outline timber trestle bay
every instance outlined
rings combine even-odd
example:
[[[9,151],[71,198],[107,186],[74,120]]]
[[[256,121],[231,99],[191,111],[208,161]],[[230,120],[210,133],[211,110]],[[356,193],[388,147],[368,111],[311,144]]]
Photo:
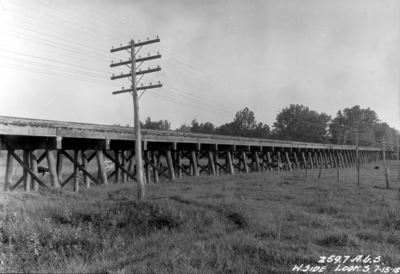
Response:
[[[0,116],[0,149],[7,152],[5,172],[4,191],[14,190],[21,185],[25,191],[37,190],[39,186],[62,187],[72,182],[74,191],[78,191],[80,182],[89,187],[92,182],[96,184],[108,184],[111,177],[115,183],[126,182],[127,178],[135,180],[136,172],[134,166],[134,128],[21,118]],[[356,165],[356,147],[335,145],[261,139],[188,133],[168,131],[141,130],[145,179],[146,183],[157,182],[161,176],[174,180],[183,176],[198,176],[203,173],[211,175],[256,172],[287,169],[338,168],[348,168]],[[382,148],[360,147],[359,152],[361,164],[381,160],[383,155]],[[40,162],[47,159],[49,177],[47,185],[38,173]],[[17,180],[12,177],[14,159],[23,169],[23,175]],[[66,159],[72,162],[73,168],[72,174],[63,176],[63,165]],[[89,170],[89,162],[96,161],[96,170]],[[105,159],[113,165],[112,172],[106,168]],[[393,152],[388,150],[386,154],[387,159],[393,159]],[[81,171],[83,182],[80,176]]]

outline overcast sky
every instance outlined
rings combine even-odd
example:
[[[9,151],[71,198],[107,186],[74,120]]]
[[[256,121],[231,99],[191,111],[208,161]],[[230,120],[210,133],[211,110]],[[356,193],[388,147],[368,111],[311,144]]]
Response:
[[[291,104],[302,104],[320,113],[336,116],[337,111],[357,105],[374,110],[380,119],[393,127],[400,129],[399,96],[400,0],[338,0],[251,0],[196,0],[143,1],[121,0],[0,0],[0,115],[104,124],[133,124],[133,104],[130,94],[111,95],[114,91],[129,87],[129,80],[110,80],[111,75],[129,72],[129,67],[109,67],[111,61],[127,60],[129,52],[109,53],[112,46],[127,45],[130,40],[141,41],[158,36],[162,42],[142,47],[138,55],[144,56],[160,52],[163,58],[143,63],[140,69],[162,67],[160,72],[145,75],[140,82],[144,84],[162,82],[163,88],[147,90],[140,99],[140,117],[143,122],[149,115],[154,120],[166,119],[172,122],[172,129],[196,119],[200,122],[212,121],[216,126],[232,121],[236,112],[246,107],[254,111],[257,121],[272,125],[279,111]]]

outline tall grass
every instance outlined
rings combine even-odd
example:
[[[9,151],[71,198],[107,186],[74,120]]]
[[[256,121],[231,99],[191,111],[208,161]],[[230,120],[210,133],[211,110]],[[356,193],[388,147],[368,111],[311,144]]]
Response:
[[[259,173],[185,178],[176,182],[165,181],[157,185],[148,185],[149,196],[146,201],[136,201],[136,186],[131,182],[124,184],[94,187],[75,193],[64,190],[41,189],[36,193],[13,192],[0,194],[0,272],[99,273],[291,273],[294,265],[318,265],[319,256],[342,255],[362,255],[381,256],[386,266],[400,267],[400,224],[398,186],[395,169],[397,164],[392,161],[392,189],[386,191],[383,171],[375,171],[370,164],[362,168],[362,186],[357,186],[355,169],[341,170],[341,183],[336,183],[336,170],[323,170],[321,179],[317,179],[318,170],[308,170],[308,179],[304,175],[304,171]],[[326,273],[331,273],[334,265],[330,264]]]

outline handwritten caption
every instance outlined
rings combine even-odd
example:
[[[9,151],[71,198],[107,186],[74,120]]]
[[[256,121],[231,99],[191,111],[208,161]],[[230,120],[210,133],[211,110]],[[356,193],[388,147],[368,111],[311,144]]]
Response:
[[[385,266],[383,262],[381,256],[372,257],[371,255],[358,255],[353,257],[351,256],[345,256],[332,255],[328,256],[320,256],[318,262],[319,265],[303,264],[299,265],[295,265],[292,269],[293,272],[323,273],[328,270],[328,267],[332,268],[333,272],[342,272],[353,273],[357,272],[366,273],[400,273],[400,267],[393,267]],[[361,265],[353,265],[355,264],[363,264]]]

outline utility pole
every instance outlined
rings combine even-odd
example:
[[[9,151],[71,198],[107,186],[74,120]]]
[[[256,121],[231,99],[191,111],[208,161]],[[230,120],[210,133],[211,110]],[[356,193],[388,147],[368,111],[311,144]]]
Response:
[[[359,137],[358,132],[358,126],[356,129],[356,151],[357,165],[358,181],[358,187],[360,184],[360,168],[359,151],[358,141]]]
[[[384,168],[386,168],[386,164],[385,153],[385,137],[384,135],[382,140],[383,144],[383,154]]]
[[[386,185],[386,189],[389,189],[390,188],[390,184],[389,179],[390,171],[388,167],[386,167],[385,150],[385,136],[383,136],[383,155],[384,165],[385,173]]]
[[[137,92],[139,90],[144,90],[142,96],[147,89],[158,88],[163,86],[160,84],[145,86],[137,87],[137,83],[136,76],[154,72],[162,70],[158,67],[153,69],[148,68],[148,70],[142,71],[141,70],[137,71],[136,63],[142,62],[139,66],[145,61],[161,58],[160,54],[155,55],[142,58],[136,58],[136,55],[144,45],[160,42],[160,40],[157,35],[157,38],[152,40],[147,39],[147,41],[135,43],[133,39],[130,42],[128,46],[124,46],[120,45],[120,47],[115,49],[111,49],[112,54],[114,52],[125,50],[129,52],[131,56],[129,61],[121,61],[118,63],[112,63],[110,67],[125,65],[131,68],[130,74],[123,74],[116,76],[112,75],[111,80],[123,78],[129,78],[132,84],[130,89],[124,89],[111,93],[114,95],[129,92],[133,97],[134,118],[135,140],[135,153],[136,177],[138,186],[137,193],[137,198],[140,200],[145,198],[145,187],[143,175],[143,164],[141,138],[139,112],[139,98]],[[135,52],[135,47],[139,47],[139,51]]]

